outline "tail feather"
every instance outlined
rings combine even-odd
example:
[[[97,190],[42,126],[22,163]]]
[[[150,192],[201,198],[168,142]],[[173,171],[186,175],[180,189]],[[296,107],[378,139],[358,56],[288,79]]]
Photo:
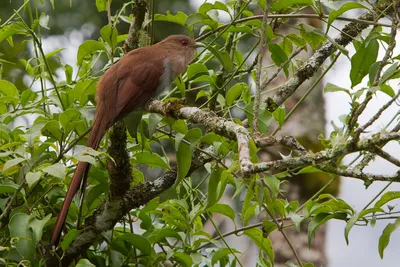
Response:
[[[50,247],[58,245],[61,235],[62,230],[68,213],[69,208],[72,202],[73,198],[79,189],[81,183],[84,176],[86,176],[90,166],[90,164],[86,162],[79,162],[76,168],[69,187],[63,204],[57,218],[55,226],[52,235],[50,243]],[[86,146],[96,150],[98,149],[100,142],[104,134],[108,127],[109,123],[104,120],[96,118],[87,142]]]

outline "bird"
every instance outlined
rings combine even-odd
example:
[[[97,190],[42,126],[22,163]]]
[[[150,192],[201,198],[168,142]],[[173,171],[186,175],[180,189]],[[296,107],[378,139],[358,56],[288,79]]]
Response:
[[[110,67],[102,76],[97,86],[95,99],[97,104],[93,124],[86,145],[96,151],[106,131],[116,122],[122,119],[131,112],[140,109],[151,99],[155,97],[170,85],[176,77],[185,72],[196,51],[197,43],[191,38],[185,35],[171,35],[156,44],[136,49],[129,52],[125,55],[115,64]],[[58,245],[72,199],[79,189],[83,178],[88,172],[90,164],[87,162],[79,162],[77,165],[60,211],[55,224],[50,242],[50,248]]]

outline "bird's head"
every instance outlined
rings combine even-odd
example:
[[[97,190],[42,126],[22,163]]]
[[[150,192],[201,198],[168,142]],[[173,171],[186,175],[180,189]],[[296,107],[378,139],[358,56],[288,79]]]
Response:
[[[183,35],[171,35],[166,38],[160,42],[159,41],[159,45],[168,50],[169,53],[173,53],[170,55],[179,58],[185,62],[185,65],[189,64],[189,62],[193,59],[196,49],[198,45],[193,39],[187,36]]]

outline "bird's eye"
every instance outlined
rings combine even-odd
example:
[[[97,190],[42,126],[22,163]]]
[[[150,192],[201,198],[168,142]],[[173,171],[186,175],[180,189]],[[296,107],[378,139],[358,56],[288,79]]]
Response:
[[[188,44],[188,40],[182,40],[180,41],[182,46],[187,46]]]

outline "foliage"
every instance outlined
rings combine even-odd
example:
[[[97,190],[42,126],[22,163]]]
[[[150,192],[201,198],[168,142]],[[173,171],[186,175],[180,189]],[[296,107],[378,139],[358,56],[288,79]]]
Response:
[[[351,229],[356,225],[371,225],[388,214],[399,214],[386,204],[400,197],[400,192],[380,192],[374,206],[357,211],[348,203],[321,190],[302,205],[283,197],[285,180],[296,174],[324,172],[363,179],[368,187],[378,176],[352,173],[339,160],[348,153],[357,152],[365,159],[378,150],[379,155],[395,164],[400,163],[383,152],[381,139],[391,124],[370,140],[373,148],[355,151],[342,149],[351,145],[357,146],[361,133],[357,119],[361,107],[380,92],[397,99],[399,90],[391,87],[389,81],[399,79],[399,55],[392,55],[377,62],[379,50],[389,49],[394,39],[379,26],[368,28],[367,33],[352,40],[356,53],[350,57],[352,89],[327,84],[324,93],[343,92],[349,96],[352,112],[340,118],[342,123],[327,139],[320,137],[326,153],[335,154],[327,161],[298,165],[281,165],[278,172],[258,172],[247,176],[242,173],[237,139],[228,134],[209,132],[192,121],[146,113],[127,123],[129,135],[127,148],[133,164],[131,190],[150,175],[143,167],[169,173],[177,166],[175,187],[169,198],[154,198],[143,206],[132,209],[109,231],[102,232],[85,254],[85,259],[76,259],[77,266],[118,266],[132,264],[151,266],[167,263],[183,266],[239,265],[241,252],[233,248],[225,241],[225,236],[242,233],[259,248],[258,266],[274,266],[274,250],[268,235],[273,231],[283,232],[285,222],[292,222],[296,229],[307,224],[309,244],[319,226],[332,219],[345,221],[344,238],[348,244]],[[128,35],[122,29],[130,24],[130,3],[113,10],[111,22],[100,29],[97,40],[86,40],[80,44],[76,57],[76,66],[67,65],[59,55],[63,46],[44,54],[43,39],[53,17],[46,14],[46,9],[56,7],[55,1],[26,0],[21,8],[1,20],[0,42],[8,48],[29,42],[30,51],[12,62],[0,58],[1,65],[18,65],[29,82],[22,87],[13,83],[11,74],[6,72],[0,81],[0,221],[0,261],[9,265],[43,265],[51,230],[77,162],[82,161],[92,163],[84,203],[80,204],[78,197],[73,202],[67,220],[68,234],[62,238],[60,258],[64,256],[70,246],[83,230],[78,223],[91,216],[107,198],[109,192],[106,165],[113,160],[108,154],[109,138],[104,138],[99,151],[83,148],[86,137],[74,144],[90,127],[95,103],[94,95],[99,77],[109,66],[123,55],[122,45]],[[266,41],[271,60],[288,77],[293,77],[301,66],[292,55],[296,49],[317,51],[324,42],[334,42],[338,49],[337,56],[347,50],[320,30],[305,24],[297,25],[294,33],[284,34],[279,30],[288,18],[273,18],[266,27],[266,40],[262,40],[260,30],[266,25],[254,15],[268,9],[266,0],[204,3],[194,13],[164,12],[145,22],[145,30],[151,33],[150,23],[160,28],[176,24],[192,36],[201,36],[207,49],[201,50],[185,74],[177,79],[165,100],[186,96],[190,105],[213,111],[220,117],[245,126],[250,133],[273,135],[272,127],[284,127],[289,115],[283,106],[273,112],[267,111],[265,103],[261,103],[258,116],[254,112],[254,81],[257,76],[257,61],[250,60],[262,42]],[[294,14],[308,6],[320,15],[323,3],[307,0],[277,0],[270,7],[270,14]],[[345,3],[329,14],[327,32],[333,22],[350,9],[361,8],[368,12],[370,8],[361,3]],[[379,255],[383,258],[383,252],[389,243],[390,235],[399,226],[399,219],[392,215],[394,222],[388,224],[379,240]],[[217,214],[228,218],[237,230],[227,234],[219,232],[213,220]],[[191,169],[197,160],[196,153],[213,155],[196,174]],[[250,141],[249,150],[251,163],[258,163],[259,144]],[[221,199],[233,191],[232,198],[240,204],[239,209],[224,203]],[[107,1],[96,0],[96,6],[100,16],[106,16]],[[204,230],[207,221],[215,226],[216,236]],[[265,67],[260,74],[271,77],[272,73]],[[369,86],[360,88],[360,84],[367,77]],[[254,119],[258,121],[258,129],[250,129]],[[220,21],[222,14],[230,19],[227,24]],[[299,261],[300,266],[313,266]],[[103,61],[104,67],[99,70],[98,65]],[[396,113],[391,123],[399,119]],[[288,266],[299,266],[289,261]],[[357,166],[362,174],[364,167]]]

